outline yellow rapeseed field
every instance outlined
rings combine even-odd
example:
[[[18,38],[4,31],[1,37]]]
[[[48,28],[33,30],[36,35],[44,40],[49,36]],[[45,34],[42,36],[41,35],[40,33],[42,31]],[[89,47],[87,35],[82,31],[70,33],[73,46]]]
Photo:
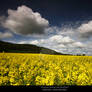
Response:
[[[59,86],[66,85],[92,85],[92,56],[73,56],[55,55],[37,54],[30,54],[24,53],[26,54],[20,53],[0,53],[0,86],[7,85],[11,85],[15,86],[22,85],[61,85]]]

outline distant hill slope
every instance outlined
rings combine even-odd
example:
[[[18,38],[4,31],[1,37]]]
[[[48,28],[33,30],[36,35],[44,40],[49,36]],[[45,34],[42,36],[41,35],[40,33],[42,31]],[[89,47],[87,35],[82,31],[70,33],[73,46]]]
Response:
[[[0,52],[4,52],[2,51],[6,52],[17,53],[36,53],[49,54],[63,55],[64,55],[64,54],[57,52],[53,50],[47,48],[41,47],[35,45],[29,44],[17,44],[6,42],[0,41]]]

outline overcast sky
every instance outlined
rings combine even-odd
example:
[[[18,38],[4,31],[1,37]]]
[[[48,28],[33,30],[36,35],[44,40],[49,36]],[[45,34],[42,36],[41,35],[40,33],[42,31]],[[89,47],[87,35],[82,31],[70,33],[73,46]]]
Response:
[[[15,43],[24,44],[34,44],[40,46],[46,47],[54,50],[59,52],[73,54],[83,54],[92,55],[92,12],[92,0],[0,0],[0,38],[1,40]]]

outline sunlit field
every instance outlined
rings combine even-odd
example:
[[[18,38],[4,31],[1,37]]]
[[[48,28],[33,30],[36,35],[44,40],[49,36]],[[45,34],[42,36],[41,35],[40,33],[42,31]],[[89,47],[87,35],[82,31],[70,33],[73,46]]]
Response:
[[[12,85],[16,86],[21,85],[61,85],[59,86],[66,85],[92,85],[92,56],[73,56],[55,55],[37,54],[30,54],[24,53],[26,54],[18,53],[0,53],[0,86],[7,85]]]

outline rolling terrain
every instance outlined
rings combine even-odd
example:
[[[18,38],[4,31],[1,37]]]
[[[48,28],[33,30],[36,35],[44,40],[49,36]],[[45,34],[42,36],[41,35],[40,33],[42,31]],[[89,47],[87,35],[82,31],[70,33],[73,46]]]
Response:
[[[2,41],[0,41],[0,52],[5,52],[18,53],[36,53],[49,54],[63,55],[65,55],[65,54],[57,52],[53,50],[47,48],[41,47],[35,45],[29,44],[16,44]]]

